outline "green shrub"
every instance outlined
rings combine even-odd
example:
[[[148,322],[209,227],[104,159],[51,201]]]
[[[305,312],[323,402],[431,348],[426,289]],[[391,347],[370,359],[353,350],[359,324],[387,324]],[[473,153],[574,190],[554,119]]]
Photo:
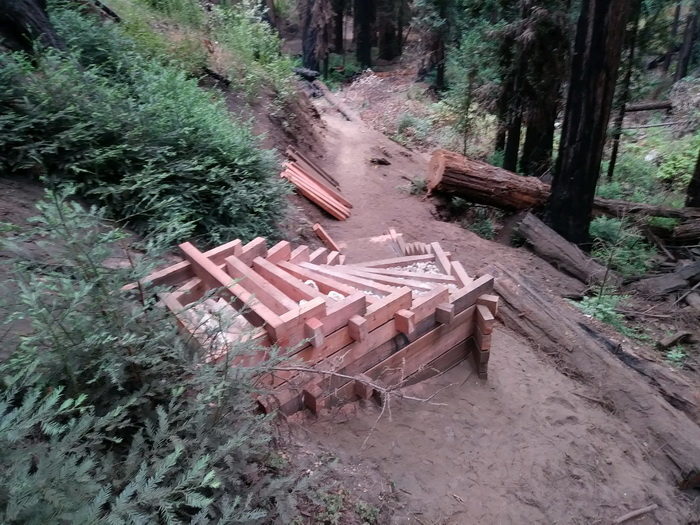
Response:
[[[687,353],[682,345],[675,345],[667,351],[665,357],[667,361],[676,366],[683,366],[687,358]]]
[[[258,235],[273,236],[285,189],[277,177],[273,153],[263,150],[247,124],[233,122],[223,102],[198,87],[196,80],[187,78],[182,71],[139,55],[117,28],[105,26],[93,27],[75,13],[63,12],[55,19],[63,35],[79,26],[83,31],[79,38],[67,38],[72,50],[66,54],[47,52],[34,67],[17,55],[0,55],[0,167],[9,172],[31,171],[45,175],[52,181],[75,181],[81,193],[104,204],[113,218],[126,219],[137,231],[160,234],[164,242],[172,241],[176,230],[181,238],[197,236],[212,244],[238,237],[248,239]]]
[[[653,258],[657,253],[654,247],[644,241],[643,237],[637,228],[623,219],[604,217],[598,217],[591,221],[589,231],[594,240],[594,245],[591,255],[603,264],[609,266],[624,276],[636,276],[644,273],[653,266]]]
[[[255,415],[253,375],[267,370],[276,360],[249,369],[231,365],[233,358],[256,350],[237,344],[225,347],[223,363],[215,364],[188,350],[167,313],[150,301],[139,303],[119,291],[121,285],[143,275],[138,269],[109,269],[105,258],[114,257],[115,243],[124,242],[124,233],[103,227],[100,216],[65,201],[65,196],[53,194],[51,203],[44,203],[32,231],[4,242],[14,246],[16,240],[32,240],[47,251],[45,259],[17,260],[15,281],[19,291],[11,298],[4,296],[9,314],[4,323],[24,322],[17,348],[5,348],[12,356],[0,366],[0,522],[8,524],[81,523],[237,523],[260,520],[290,522],[292,485],[278,473],[265,467],[273,436],[269,418]]]
[[[620,302],[624,301],[625,296],[601,293],[595,296],[585,297],[580,302],[570,301],[585,314],[601,321],[611,326],[624,335],[628,337],[634,337],[639,339],[645,337],[644,335],[626,325],[623,315],[616,310]]]
[[[413,177],[410,182],[410,193],[413,195],[417,195],[424,194],[427,190],[427,180],[423,177]]]

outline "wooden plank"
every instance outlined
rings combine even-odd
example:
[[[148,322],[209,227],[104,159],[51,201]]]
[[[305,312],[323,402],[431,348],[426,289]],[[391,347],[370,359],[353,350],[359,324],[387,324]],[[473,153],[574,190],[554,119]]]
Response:
[[[429,255],[418,255],[401,257],[355,263],[347,266],[351,266],[356,267],[360,266],[370,268],[385,268],[407,266],[419,262],[429,262],[434,261],[435,256],[431,254]]]
[[[265,258],[267,255],[267,250],[266,239],[262,237],[257,237],[242,247],[242,248],[239,254],[235,256],[249,266],[251,265],[253,260],[257,257],[261,257]]]
[[[435,287],[420,280],[409,279],[402,277],[396,277],[374,272],[367,272],[357,267],[346,267],[341,270],[345,273],[380,283],[396,286],[410,286],[408,287],[426,291],[431,290]],[[402,273],[411,275],[411,272],[400,272]]]
[[[304,245],[300,245],[291,252],[289,259],[289,261],[293,263],[302,262],[307,262],[309,259],[309,255],[310,251],[308,246]]]
[[[469,276],[459,261],[452,261],[451,263],[452,275],[454,275],[459,283],[460,287],[465,287],[472,283],[475,280]]]
[[[459,343],[446,352],[429,363],[422,366],[413,374],[406,378],[405,382],[406,386],[412,385],[426,380],[437,375],[444,373],[468,358],[470,354],[477,350],[472,338],[470,338]]]
[[[393,240],[396,246],[398,253],[402,256],[406,255],[406,243],[401,233],[397,233],[394,228],[389,228],[389,234]]]
[[[449,324],[454,321],[455,313],[455,309],[453,304],[449,303],[444,303],[437,306],[435,312],[436,317],[436,321],[442,324]]]
[[[327,248],[320,247],[312,252],[309,256],[309,262],[314,263],[318,263],[322,261],[325,262],[327,258]]]
[[[495,295],[484,294],[477,298],[477,304],[482,304],[488,307],[494,317],[497,317],[498,315],[499,297]]]
[[[357,289],[328,277],[309,270],[291,262],[282,262],[277,265],[299,279],[305,281],[310,280],[314,282],[322,293],[327,294],[331,291],[337,292],[347,296],[354,294],[359,291]]]
[[[296,174],[307,178],[334,199],[342,205],[348,208],[352,208],[353,206],[351,202],[336,188],[331,185],[329,185],[315,176],[314,170],[303,169],[305,168],[297,163],[290,163],[288,162],[283,164],[283,167]]]
[[[485,335],[488,335],[492,333],[495,322],[495,318],[487,306],[480,304],[476,304],[476,318],[477,326],[480,332]]]
[[[326,260],[326,264],[331,265],[338,265],[340,253],[337,251],[331,251],[328,255]]]
[[[349,319],[348,324],[348,329],[351,337],[356,341],[362,342],[362,341],[366,340],[368,333],[368,327],[366,319],[359,315],[355,315]]]
[[[377,268],[373,267],[353,266],[353,267],[369,273],[398,277],[403,277],[415,280],[429,282],[444,284],[456,284],[457,280],[453,275],[413,272],[409,271],[393,270],[381,267]]]
[[[143,278],[140,282],[144,287],[177,285],[185,280],[193,277],[195,273],[189,261],[184,261],[154,272]],[[242,248],[242,244],[241,240],[237,239],[212,249],[204,253],[204,256],[208,258],[216,264],[222,264],[227,256],[239,254]],[[124,290],[131,290],[138,287],[138,283],[130,283],[121,288]]]
[[[440,270],[444,273],[449,275],[452,274],[452,266],[449,259],[442,248],[439,243],[435,242],[430,244],[433,253],[435,257],[436,264]]]
[[[295,308],[281,316],[281,320],[289,326],[301,326],[309,319],[315,317],[321,319],[325,317],[327,312],[327,306],[325,300],[322,298],[315,298],[301,305],[295,304]]]
[[[305,338],[310,339],[310,343],[313,347],[317,348],[322,346],[325,340],[323,330],[323,323],[316,318],[311,318],[304,323]]]
[[[295,160],[300,166],[308,166],[312,172],[313,171],[321,176],[336,188],[340,188],[339,182],[326,171],[308,157],[300,152],[300,151],[293,146],[289,146],[286,151],[286,155],[293,160]]]
[[[406,309],[410,309],[412,302],[412,292],[410,288],[404,287],[395,290],[390,294],[369,306],[365,316],[369,324],[369,329],[371,330],[378,325],[391,319],[399,310]]]
[[[255,296],[272,311],[279,315],[281,315],[293,309],[298,307],[298,303],[285,295],[282,291],[277,288],[261,276],[235,256],[231,256],[226,259],[227,270],[230,276],[239,280],[238,284],[243,287]]]
[[[396,330],[400,332],[407,336],[413,333],[415,329],[415,314],[410,310],[403,309],[403,310],[398,311],[395,315]]]
[[[469,321],[474,314],[475,307],[471,307],[457,315],[454,322],[448,325],[441,325],[391,355],[365,372],[367,376],[373,379],[379,379],[385,384],[391,386],[400,384],[402,380],[419,370],[421,366],[431,361],[461,342],[472,336],[474,332],[474,323]],[[354,398],[354,387],[351,382],[346,384],[326,396],[342,400]]]
[[[475,304],[479,296],[492,292],[494,283],[493,276],[486,274],[474,281],[466,287],[459,289],[451,294],[451,302],[455,307],[455,314]]]
[[[347,273],[335,268],[341,268],[344,270],[348,267],[330,267],[308,263],[301,263],[302,267],[312,270],[315,272],[325,274],[330,276],[334,279],[347,284],[361,290],[366,290],[375,294],[384,295],[392,293],[395,289],[389,286],[381,284],[375,281],[361,278]]]
[[[230,298],[232,306],[243,314],[248,321],[255,326],[265,325],[266,329],[275,341],[282,326],[282,320],[271,310],[259,301],[243,287],[236,283],[230,276],[190,243],[184,243],[178,246],[192,265],[193,269],[203,281],[213,288],[220,289],[219,293]]]
[[[318,205],[339,220],[344,220],[350,216],[350,212],[348,208],[325,191],[316,183],[310,179],[300,175],[298,173],[287,170],[282,173],[281,177],[285,178],[291,182],[297,189],[301,193],[310,200]]]
[[[339,257],[338,261],[338,265],[343,265],[345,264],[346,256],[347,255],[341,254]]]
[[[350,319],[356,316],[361,316],[366,313],[368,305],[367,296],[361,292],[356,292],[341,301],[336,301],[327,305],[327,314],[323,319],[324,329],[324,333],[328,334],[341,328],[347,325]]]
[[[281,241],[268,250],[266,259],[271,262],[274,263],[284,260],[289,260],[291,255],[291,244],[287,241]]]
[[[335,242],[325,229],[318,223],[315,223],[312,228],[318,237],[328,249],[334,251],[339,252],[343,252],[339,245]]]
[[[317,297],[325,297],[321,292],[303,282],[281,268],[265,259],[258,257],[253,262],[253,269],[269,282],[278,288],[289,297],[297,302],[303,300],[310,300]]]
[[[449,289],[444,286],[438,286],[429,293],[415,298],[410,309],[416,316],[415,323],[419,322],[435,313],[436,309],[440,304],[449,303],[450,295]]]

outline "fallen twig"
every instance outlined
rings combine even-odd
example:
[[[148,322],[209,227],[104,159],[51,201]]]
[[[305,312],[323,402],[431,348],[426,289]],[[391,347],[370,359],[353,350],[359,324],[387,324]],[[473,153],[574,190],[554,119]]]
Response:
[[[700,286],[700,281],[699,280],[694,286],[685,293],[678,298],[673,304],[674,307],[677,304],[682,300],[689,295]]]
[[[616,525],[618,525],[627,521],[657,509],[659,505],[655,504],[651,504],[651,505],[632,511],[614,520],[613,523]]]

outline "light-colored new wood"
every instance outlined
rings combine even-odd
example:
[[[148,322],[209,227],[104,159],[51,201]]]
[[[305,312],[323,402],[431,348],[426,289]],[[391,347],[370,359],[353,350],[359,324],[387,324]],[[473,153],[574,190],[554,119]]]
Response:
[[[352,264],[347,266],[361,266],[369,268],[385,268],[407,266],[419,262],[429,262],[435,259],[434,255],[430,254],[431,255],[417,255],[385,259]]]
[[[452,274],[452,266],[450,261],[446,254],[438,242],[434,242],[430,244],[432,252],[435,257],[435,262],[438,267],[442,272],[449,275]]]
[[[415,329],[415,313],[410,310],[405,309],[398,311],[395,315],[396,330],[400,332],[407,336],[413,333]]]
[[[323,329],[323,323],[316,318],[311,318],[304,323],[305,337],[310,340],[310,344],[314,347],[318,348],[322,346],[325,339]]]
[[[450,303],[444,303],[437,306],[435,310],[436,321],[442,324],[449,324],[454,321],[455,314],[455,310],[454,306]]]
[[[253,262],[253,269],[269,282],[284,292],[287,296],[296,301],[309,300],[319,297],[325,297],[321,292],[301,281],[280,267],[262,258],[257,257]]]
[[[238,283],[255,296],[272,311],[279,315],[281,315],[293,309],[298,307],[298,303],[285,295],[282,291],[258,274],[241,260],[234,256],[230,256],[226,260],[227,269],[230,276],[239,280]]]
[[[309,258],[310,251],[308,246],[304,245],[300,245],[291,252],[289,259],[289,261],[293,263],[302,262],[308,262]]]
[[[366,319],[359,315],[355,315],[348,320],[348,329],[351,337],[356,341],[362,342],[362,341],[366,340],[368,333],[368,327]]]
[[[390,286],[384,285],[372,280],[364,279],[345,272],[346,266],[330,267],[308,263],[301,263],[301,266],[319,273],[331,276],[334,279],[347,284],[361,290],[366,290],[372,293],[380,295],[384,295],[392,293],[395,289]]]
[[[337,292],[346,296],[356,293],[357,289],[333,279],[330,277],[316,273],[291,262],[280,262],[279,266],[296,277],[304,281],[310,280],[315,282],[317,286],[322,293],[327,294],[331,291]]]
[[[477,304],[482,304],[488,307],[494,317],[497,317],[498,315],[499,297],[495,295],[484,294],[477,298]]]
[[[327,255],[326,264],[331,265],[336,265],[339,263],[339,259],[340,253],[337,251],[332,251]]]
[[[477,326],[483,335],[487,335],[491,334],[495,323],[495,319],[493,315],[486,305],[478,304],[476,306],[476,316]]]
[[[459,261],[452,261],[451,263],[452,275],[454,275],[459,283],[460,287],[465,287],[472,283],[474,279],[469,276]]]
[[[274,263],[284,260],[289,260],[291,253],[291,244],[287,241],[281,241],[268,250],[266,259],[271,262]]]
[[[314,263],[319,263],[326,262],[328,252],[326,248],[320,247],[313,251],[309,256],[309,262]]]
[[[457,284],[457,280],[454,276],[442,274],[423,273],[397,270],[392,270],[385,268],[366,267],[358,266],[353,266],[353,268],[369,273],[397,277],[401,277],[414,280],[421,281],[444,284]]]
[[[367,272],[357,267],[346,267],[341,270],[345,273],[373,281],[379,283],[396,286],[408,286],[415,289],[427,291],[432,289],[433,286],[418,279],[391,276],[379,273]],[[405,274],[412,275],[411,272],[400,272]]]
[[[330,250],[342,253],[342,249],[332,238],[328,232],[319,224],[317,223],[312,226],[313,230],[326,247]]]

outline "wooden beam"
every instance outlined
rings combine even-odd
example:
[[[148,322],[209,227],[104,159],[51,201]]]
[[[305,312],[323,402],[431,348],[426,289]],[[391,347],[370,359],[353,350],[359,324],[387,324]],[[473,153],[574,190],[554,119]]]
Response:
[[[367,272],[357,267],[346,267],[341,270],[345,273],[380,283],[395,286],[406,286],[425,291],[432,290],[434,286],[418,279],[391,276],[380,273],[371,272]],[[411,272],[402,272],[400,273],[412,275]]]
[[[284,260],[289,260],[291,253],[291,244],[287,241],[281,241],[268,250],[266,259],[271,262],[274,263]]]
[[[452,261],[451,263],[452,275],[455,276],[459,284],[462,288],[466,287],[475,280],[469,276],[459,261]]]
[[[282,291],[258,274],[241,260],[234,256],[230,256],[226,260],[227,269],[230,276],[239,280],[239,284],[255,296],[272,311],[279,315],[283,314],[298,307],[298,303],[285,295]]]
[[[483,335],[487,335],[491,334],[495,323],[495,319],[493,315],[486,305],[476,304],[476,315],[477,327]]]
[[[328,253],[326,248],[320,247],[312,252],[309,256],[309,262],[314,263],[318,263],[327,261],[327,253]]]
[[[290,262],[282,262],[277,265],[294,276],[304,281],[309,280],[315,282],[317,286],[322,293],[327,294],[331,291],[337,292],[346,296],[352,295],[358,291],[357,289],[326,276],[317,273]]]
[[[331,251],[328,255],[326,260],[326,264],[331,265],[336,265],[339,263],[339,259],[340,253],[337,251]]]
[[[265,259],[258,257],[253,262],[253,269],[269,282],[284,292],[290,298],[298,302],[302,300],[310,300],[317,297],[325,297],[321,292],[303,282],[281,268]]]
[[[450,297],[449,289],[444,286],[438,286],[426,294],[419,296],[414,299],[410,309],[416,315],[415,322],[417,323],[425,319],[434,314],[436,309],[440,304],[449,303]]]
[[[393,292],[394,288],[384,285],[372,280],[365,279],[350,274],[343,271],[348,267],[330,267],[308,263],[301,263],[301,266],[312,271],[330,276],[334,279],[360,290],[366,290],[372,293],[380,295],[386,295]],[[342,270],[336,269],[337,268],[342,268]]]
[[[265,258],[268,254],[267,250],[266,239],[262,237],[257,237],[242,247],[242,248],[239,254],[235,255],[237,257],[247,265],[250,266],[253,260],[257,257]]]
[[[487,306],[494,317],[497,317],[498,313],[499,299],[500,298],[496,295],[483,294],[477,298],[477,304],[483,305]]]
[[[322,346],[325,340],[323,330],[323,323],[316,318],[311,318],[304,323],[305,337],[310,340],[310,343],[313,347],[318,348]]]
[[[232,306],[243,314],[248,321],[255,326],[264,326],[273,339],[276,340],[282,327],[282,320],[271,310],[259,301],[243,287],[236,283],[230,276],[190,243],[184,243],[179,246],[195,272],[210,287],[220,289],[220,293],[231,299]]]
[[[455,314],[455,310],[454,306],[450,303],[444,303],[437,306],[435,312],[436,317],[436,321],[442,324],[449,324],[454,321]]]
[[[415,329],[415,314],[410,310],[403,309],[403,310],[398,311],[395,315],[396,330],[400,332],[407,336],[413,333]]]
[[[319,223],[313,224],[313,230],[324,245],[330,250],[338,252],[342,252],[341,247],[337,244],[323,227]]]
[[[367,323],[366,319],[359,315],[355,315],[349,319],[348,324],[348,329],[351,337],[356,341],[362,342],[362,341],[366,340],[368,333]]]
[[[451,301],[455,308],[455,313],[458,313],[467,308],[475,304],[479,296],[484,294],[488,294],[493,290],[494,280],[492,276],[488,274],[486,274],[472,282],[467,287],[459,289],[451,294]]]
[[[431,262],[435,260],[435,256],[431,254],[429,255],[417,255],[385,259],[352,264],[346,266],[361,266],[369,268],[385,268],[407,266],[419,262]]]
[[[414,272],[410,271],[392,270],[385,268],[366,267],[360,266],[352,266],[364,272],[368,273],[398,277],[402,277],[414,280],[444,284],[457,284],[457,279],[451,275]]]
[[[436,264],[441,271],[446,274],[451,275],[452,273],[452,266],[450,261],[446,254],[438,242],[434,242],[430,244],[432,249],[435,259]]]

